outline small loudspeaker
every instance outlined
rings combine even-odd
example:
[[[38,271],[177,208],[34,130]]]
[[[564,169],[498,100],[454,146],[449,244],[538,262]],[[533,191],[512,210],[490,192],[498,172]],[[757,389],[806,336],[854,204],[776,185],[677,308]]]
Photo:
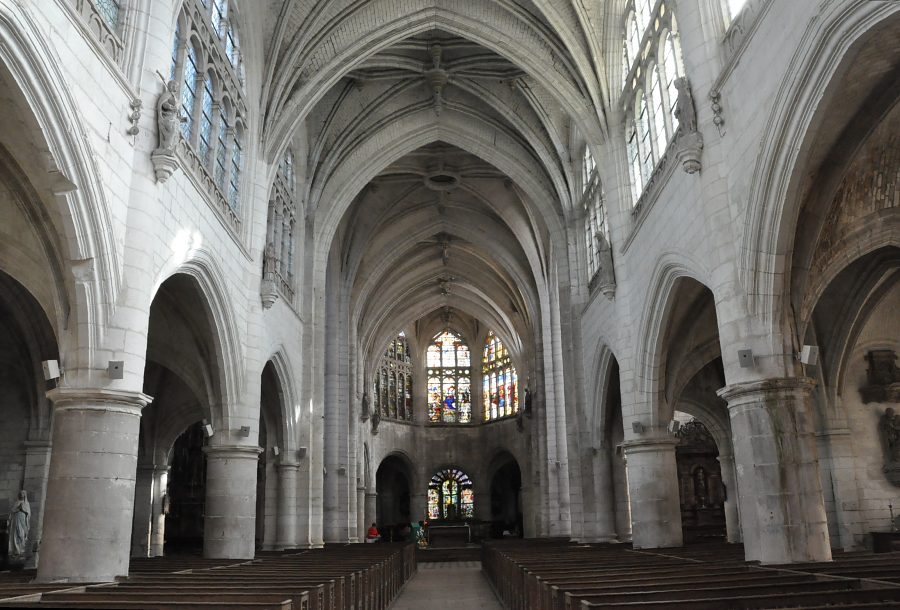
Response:
[[[249,437],[250,435],[250,431],[251,431],[249,426],[242,426],[238,431],[238,435],[242,437]]]
[[[342,466],[338,468],[338,474],[342,476],[346,475],[347,471],[346,467]]]
[[[633,423],[632,421],[632,429],[635,434],[639,434],[643,433],[644,428],[642,423],[638,421],[634,421]]]
[[[799,356],[801,363],[810,366],[816,366],[818,359],[819,349],[817,346],[809,345],[804,345]]]
[[[124,375],[124,361],[108,361],[108,377],[111,379],[123,379]]]
[[[307,447],[300,447],[298,450],[298,458],[301,459],[305,458],[307,454]]]
[[[748,349],[743,350],[738,350],[738,354],[739,366],[742,368],[752,368],[754,365],[754,359],[752,350]]]
[[[273,446],[272,451],[274,456],[279,456],[280,452],[280,450],[278,446]]]
[[[668,426],[668,431],[673,434],[677,433],[681,426],[681,421],[673,419],[670,422]]]
[[[59,365],[57,360],[45,360],[47,361],[42,361],[42,365],[44,377],[47,381],[58,379],[60,375]]]
[[[212,426],[205,418],[202,422],[203,431],[206,438],[211,438],[214,434],[214,430]]]

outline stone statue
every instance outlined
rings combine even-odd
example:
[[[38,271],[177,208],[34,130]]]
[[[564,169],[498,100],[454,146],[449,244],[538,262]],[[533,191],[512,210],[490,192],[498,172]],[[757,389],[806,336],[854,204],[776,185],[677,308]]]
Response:
[[[679,125],[687,132],[693,133],[697,131],[697,117],[693,97],[686,77],[679,77],[674,82],[677,92],[677,96],[676,107],[674,113],[679,122]]]
[[[362,397],[361,406],[362,413],[361,414],[361,418],[363,421],[367,420],[370,416],[370,402],[368,393],[364,392]]]
[[[164,91],[159,97],[157,103],[157,116],[159,136],[159,150],[174,151],[176,139],[180,125],[184,120],[180,113],[180,105],[178,97],[178,85],[176,81],[171,80],[166,83]]]
[[[378,432],[378,428],[380,421],[381,417],[379,412],[376,410],[372,413],[371,418],[372,434],[377,436]]]
[[[532,394],[529,388],[526,387],[524,395],[524,409],[523,413],[527,416],[531,417],[532,407]]]
[[[887,407],[884,412],[879,423],[879,430],[882,440],[888,465],[900,465],[900,417],[893,408]]]
[[[23,558],[25,554],[27,541],[30,528],[30,515],[31,511],[26,491],[22,489],[19,493],[17,501],[15,502],[9,515],[8,526],[9,543],[8,556],[13,559]]]

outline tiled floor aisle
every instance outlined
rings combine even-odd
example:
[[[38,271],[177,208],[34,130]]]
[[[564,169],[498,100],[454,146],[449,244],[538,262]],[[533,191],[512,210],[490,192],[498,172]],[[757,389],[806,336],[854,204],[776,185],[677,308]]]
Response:
[[[481,562],[438,562],[436,563],[419,563],[417,572],[407,584],[389,610],[503,610],[481,570]]]

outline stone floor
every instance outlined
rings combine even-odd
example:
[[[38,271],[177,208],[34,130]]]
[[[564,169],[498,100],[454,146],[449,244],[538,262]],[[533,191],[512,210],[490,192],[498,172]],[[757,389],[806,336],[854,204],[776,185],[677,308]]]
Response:
[[[404,588],[399,596],[391,606],[391,610],[503,610],[481,570],[481,564],[478,560],[464,562],[440,562],[419,564],[417,572]]]

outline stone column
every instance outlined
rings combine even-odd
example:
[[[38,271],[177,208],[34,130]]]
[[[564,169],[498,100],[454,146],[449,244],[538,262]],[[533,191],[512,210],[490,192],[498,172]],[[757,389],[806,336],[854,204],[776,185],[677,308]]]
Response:
[[[261,448],[252,446],[208,446],[203,449],[207,459],[207,472],[204,529],[204,557],[220,559],[253,559],[255,552],[257,467]]]
[[[298,519],[297,508],[298,504],[297,489],[299,463],[283,461],[277,465],[278,477],[278,500],[276,548],[279,550],[297,548],[297,523]]]
[[[365,493],[365,524],[367,529],[372,523],[377,523],[377,493],[373,492]]]
[[[736,384],[720,389],[718,394],[728,402],[730,412],[746,558],[767,563],[785,563],[831,560],[831,552],[811,414],[811,392],[814,382],[807,378],[777,378]]]
[[[153,494],[151,512],[150,557],[160,557],[164,555],[166,503],[167,488],[170,469],[169,465],[156,465],[152,474],[154,478],[153,487]]]
[[[365,486],[357,486],[357,536],[360,542],[365,542],[366,534],[368,527],[371,522],[366,520],[367,515],[366,508],[366,499]]]
[[[134,504],[134,513],[132,531],[131,557],[150,557],[150,545],[153,495],[154,469],[153,465],[138,465],[136,473]]]
[[[593,534],[590,540],[592,542],[612,542],[617,539],[615,517],[614,497],[615,498],[610,451],[606,445],[593,448],[591,457],[594,506],[585,508],[594,514],[595,521]]]
[[[37,581],[104,582],[128,574],[140,418],[141,410],[153,399],[139,392],[105,389],[56,388],[47,393],[54,406],[52,441],[53,449],[48,478],[41,560],[38,570]]]
[[[724,503],[724,510],[726,522],[726,538],[729,543],[740,543],[742,539],[741,525],[738,498],[738,487],[734,467],[734,456],[726,454],[720,454],[717,459],[720,465],[721,476],[726,492],[726,499]]]
[[[661,548],[681,546],[683,542],[677,470],[675,456],[675,446],[677,442],[673,437],[630,440],[624,443],[632,521],[632,540],[634,548]]]
[[[31,509],[29,541],[29,550],[33,553],[26,561],[26,567],[30,569],[38,566],[43,520],[43,509],[46,492],[51,456],[51,443],[46,440],[25,441],[25,467],[23,487],[28,493],[28,498]]]

